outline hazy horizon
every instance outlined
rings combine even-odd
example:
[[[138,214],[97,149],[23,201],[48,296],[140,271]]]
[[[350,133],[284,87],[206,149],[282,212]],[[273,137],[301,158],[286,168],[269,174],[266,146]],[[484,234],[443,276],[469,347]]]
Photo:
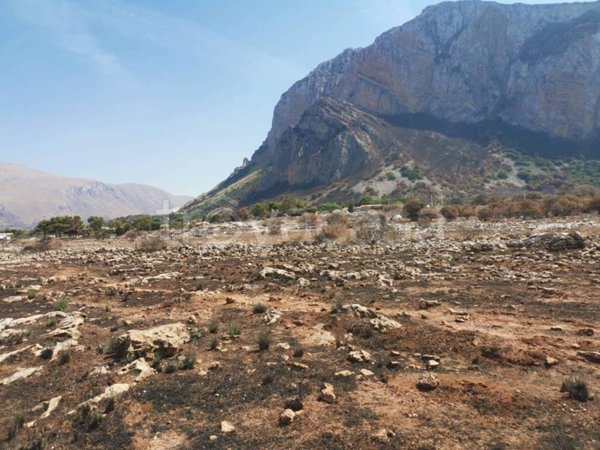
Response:
[[[5,101],[0,108],[0,160],[59,175],[100,180],[109,183],[135,183],[151,185],[175,193],[195,196],[212,188],[260,146],[270,127],[273,109],[281,94],[321,62],[333,57],[346,48],[368,46],[378,35],[415,17],[424,7],[440,2],[421,0],[333,0],[325,4],[312,0],[300,3],[265,0],[257,3],[228,0],[207,4],[186,0],[175,3],[152,0],[91,0],[84,3],[71,0],[8,0],[0,4],[0,26],[2,31],[0,91]],[[573,2],[527,1],[532,4]]]

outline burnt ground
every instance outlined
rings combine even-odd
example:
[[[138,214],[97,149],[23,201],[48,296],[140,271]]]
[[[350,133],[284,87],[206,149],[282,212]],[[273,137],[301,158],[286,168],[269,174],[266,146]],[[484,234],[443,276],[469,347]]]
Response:
[[[62,250],[36,254],[22,253],[18,243],[0,250],[0,356],[22,349],[0,362],[0,381],[26,368],[38,368],[33,374],[0,387],[0,448],[267,449],[600,449],[600,364],[584,358],[580,352],[600,352],[600,229],[597,217],[573,223],[566,221],[552,225],[557,229],[576,227],[587,240],[587,248],[554,252],[512,245],[520,239],[550,227],[545,223],[502,223],[482,231],[470,224],[457,224],[443,234],[407,232],[376,244],[302,242],[291,234],[257,240],[255,235],[241,233],[220,243],[218,230],[209,236],[173,239],[168,250],[144,253],[124,239],[68,241]],[[132,329],[146,329],[170,323],[185,323],[192,338],[175,356],[158,361],[161,370],[142,380],[116,373],[129,361],[110,352],[110,341]],[[62,325],[63,316],[51,317],[55,310],[84,317],[66,357],[44,358],[38,353],[65,339],[51,333]],[[91,423],[82,420],[80,405],[118,382],[131,386]],[[345,304],[359,304],[402,325],[380,333],[367,319],[339,309]],[[594,399],[584,402],[569,399],[560,389],[565,378],[582,374]],[[279,418],[288,400],[300,400],[304,408],[289,426],[279,426]],[[435,391],[421,392],[415,384],[429,369],[441,382]],[[196,358],[193,369],[169,371],[168,364],[192,353]],[[275,323],[268,325],[263,312],[254,311],[257,303],[282,314]],[[331,404],[318,400],[325,383],[332,384],[337,399]],[[371,361],[351,362],[347,357],[352,350],[366,350]],[[48,400],[62,396],[55,410],[42,419]],[[235,432],[222,433],[221,421],[232,422]],[[257,350],[260,336],[271,344],[266,352]],[[5,320],[36,317],[24,324],[11,325]],[[266,267],[283,270],[281,274],[260,275]],[[436,368],[427,367],[431,359],[440,362]]]

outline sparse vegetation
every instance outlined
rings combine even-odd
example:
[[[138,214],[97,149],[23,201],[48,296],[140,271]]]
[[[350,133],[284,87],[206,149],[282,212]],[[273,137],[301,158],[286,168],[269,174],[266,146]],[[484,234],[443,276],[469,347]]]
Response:
[[[23,252],[29,252],[34,253],[39,252],[43,252],[55,250],[60,250],[63,246],[62,242],[58,239],[52,238],[47,237],[36,241],[25,244],[23,248]]]
[[[423,179],[423,175],[421,173],[418,169],[407,166],[403,166],[400,170],[401,175],[405,178],[406,178],[410,181],[414,182]]]
[[[214,351],[218,349],[219,345],[219,339],[217,336],[213,336],[210,341],[209,344],[209,350]]]
[[[233,323],[229,325],[228,330],[228,334],[231,336],[239,336],[241,333],[241,325],[237,323]]]
[[[72,355],[72,351],[68,350],[64,350],[59,353],[58,357],[58,361],[59,365],[63,365],[68,363],[71,361]]]
[[[252,310],[253,314],[264,314],[267,310],[268,309],[266,305],[264,303],[260,302],[254,304]]]
[[[40,353],[40,357],[45,360],[49,360],[53,355],[53,349],[51,348],[44,348]]]
[[[561,392],[564,392],[568,394],[569,398],[581,402],[585,402],[589,400],[590,394],[589,390],[588,385],[583,375],[578,375],[567,378],[563,383],[561,387]]]
[[[191,351],[187,351],[180,363],[179,364],[179,368],[182,370],[189,370],[193,369],[197,361],[197,357],[195,352]]]
[[[263,352],[268,350],[270,346],[271,341],[271,337],[269,332],[267,331],[261,331],[258,337],[258,345],[259,351]]]
[[[8,431],[8,440],[11,440],[15,438],[18,432],[23,426],[25,423],[25,414],[21,413],[15,413],[12,417],[10,423]]]
[[[171,374],[176,372],[178,367],[178,364],[174,361],[169,361],[166,365],[164,369],[164,372],[167,374]]]
[[[403,209],[406,217],[413,221],[418,221],[420,211],[425,207],[425,204],[419,201],[411,200],[405,204]]]
[[[86,403],[79,408],[75,421],[75,425],[85,431],[88,432],[95,430],[100,424],[102,419],[102,415],[97,406]]]
[[[334,240],[339,240],[348,239],[350,236],[349,222],[347,214],[339,212],[334,212],[328,216],[326,220],[326,224],[321,231],[320,236],[325,239]]]
[[[53,307],[54,311],[67,312],[68,312],[70,307],[69,301],[66,297],[62,297],[60,298],[54,302]]]
[[[164,250],[168,247],[167,243],[159,236],[150,236],[152,237],[147,237],[140,240],[137,245],[137,249],[141,251],[148,252],[156,252]]]

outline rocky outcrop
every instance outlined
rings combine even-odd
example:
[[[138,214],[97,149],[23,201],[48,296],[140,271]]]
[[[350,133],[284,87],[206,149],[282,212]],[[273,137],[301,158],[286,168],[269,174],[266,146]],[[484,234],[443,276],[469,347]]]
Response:
[[[190,205],[187,210],[230,204],[233,199],[244,205],[285,193],[322,194],[329,200],[344,199],[370,191],[375,195],[407,195],[425,189],[427,199],[433,192],[449,194],[458,190],[476,191],[499,171],[511,169],[493,156],[497,144],[548,157],[583,155],[600,157],[600,2],[543,5],[503,4],[478,1],[445,2],[428,8],[415,19],[382,35],[371,45],[365,48],[345,51],[335,58],[322,64],[283,94],[275,109],[272,127],[264,143],[247,163],[213,191]],[[404,166],[421,168],[425,176],[417,188],[408,179],[385,187],[377,180],[389,173],[390,168]],[[507,186],[518,189],[524,186],[513,171],[506,181],[489,189],[501,191]]]
[[[117,345],[130,359],[147,357],[151,358],[154,354],[158,354],[162,357],[169,357],[174,356],[183,345],[190,340],[190,336],[185,325],[181,323],[175,323],[159,326],[145,330],[130,330],[125,334],[119,337]]]
[[[444,2],[428,8],[413,21],[385,33],[367,48],[347,51],[320,66],[283,95],[275,110],[273,126],[267,141],[272,149],[286,130],[297,125],[306,111],[322,97],[331,97],[348,101],[360,109],[372,113],[389,116],[423,113],[455,123],[474,123],[492,120],[561,138],[584,139],[597,138],[600,131],[600,116],[598,108],[600,91],[600,2],[572,4],[536,5],[503,5],[492,2],[475,1]]]

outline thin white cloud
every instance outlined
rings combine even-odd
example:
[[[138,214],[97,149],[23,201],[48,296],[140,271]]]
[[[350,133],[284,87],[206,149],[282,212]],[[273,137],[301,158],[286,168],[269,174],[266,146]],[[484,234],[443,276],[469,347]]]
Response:
[[[98,31],[101,30],[148,45],[164,48],[171,52],[178,52],[190,56],[196,61],[222,65],[243,72],[247,78],[270,78],[274,75],[296,78],[306,72],[307,68],[298,66],[290,61],[275,57],[262,50],[224,36],[192,21],[174,17],[146,8],[134,6],[118,0],[88,0],[84,1],[64,0],[3,0],[20,19],[49,32],[53,43],[62,49],[77,55],[94,64],[105,72],[124,81],[132,77],[115,53],[112,53],[102,46]]]
[[[12,10],[14,14],[22,20],[32,25],[45,30],[50,34],[50,39],[57,47],[74,54],[93,64],[109,75],[125,80],[131,76],[114,54],[105,49],[89,30],[87,23],[70,2],[63,0],[6,0],[5,4]]]
[[[195,22],[180,18],[176,18],[147,8],[137,7],[118,0],[90,0],[85,3],[86,7],[80,12],[87,15],[87,19],[120,35],[135,40],[191,55],[202,62],[207,60],[246,72],[251,76],[265,76],[275,73],[295,76],[305,72],[306,68],[298,67],[289,61],[275,57],[262,50],[219,34]]]

